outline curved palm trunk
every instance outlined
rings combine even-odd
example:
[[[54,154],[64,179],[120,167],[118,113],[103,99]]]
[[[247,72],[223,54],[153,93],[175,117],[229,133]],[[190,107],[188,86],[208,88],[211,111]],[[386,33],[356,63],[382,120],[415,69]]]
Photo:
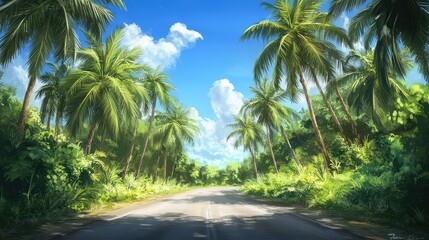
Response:
[[[96,125],[97,127],[97,122],[94,120],[90,128],[90,130],[88,136],[86,148],[86,155],[90,154],[91,153],[91,149],[93,141],[95,135]]]
[[[333,86],[335,90],[337,96],[341,104],[342,108],[346,115],[350,123],[352,130],[353,133],[357,138],[359,145],[362,145],[362,138],[358,131],[355,123],[349,111],[348,110],[344,100],[339,91],[337,87],[336,82],[333,82]]]
[[[250,146],[249,148],[252,158],[253,164],[255,175],[256,180],[258,180],[259,175],[258,173],[256,161],[256,155],[254,151]]]
[[[314,78],[314,80],[319,91],[332,117],[334,124],[336,125],[340,132],[343,138],[345,143],[348,145],[350,145],[350,143],[338,118],[330,103],[318,81],[317,78]]]
[[[280,126],[282,134],[292,153],[294,159],[299,169],[303,166],[302,165],[295,153],[294,149],[292,147],[288,137],[283,127],[284,126]]]
[[[165,151],[164,156],[164,160],[163,158],[164,163],[163,168],[163,179],[166,180],[167,174],[167,151]]]
[[[300,77],[300,82],[303,88],[306,100],[309,110],[312,123],[313,129],[315,133],[317,141],[321,149],[326,163],[329,170],[332,172],[331,160],[322,136],[318,127],[313,106],[310,97],[309,93],[303,74],[302,70],[301,69],[299,73]]]
[[[278,169],[277,164],[274,153],[272,147],[272,145],[270,137],[270,129],[268,125],[266,126],[267,134],[267,140],[270,151],[272,158],[274,166],[274,168],[277,175],[278,173]]]
[[[135,143],[135,139],[137,131],[138,125],[138,119],[137,117],[135,124],[132,137],[130,149],[128,153],[123,174],[123,179],[125,179],[126,174],[127,174],[132,157],[132,156],[134,149]]]
[[[149,125],[145,141],[142,153],[139,160],[138,167],[136,173],[136,178],[138,178],[139,177],[142,164],[144,158],[148,143],[152,127],[155,113],[156,103],[156,98],[152,103],[152,107],[151,114],[149,122]]]
[[[31,98],[36,81],[37,81],[35,77],[31,77],[29,83],[27,87],[24,98],[22,108],[18,121],[17,125],[18,127],[18,132],[20,135],[21,141],[24,137],[25,133],[25,124],[27,120],[28,116],[28,112]]]

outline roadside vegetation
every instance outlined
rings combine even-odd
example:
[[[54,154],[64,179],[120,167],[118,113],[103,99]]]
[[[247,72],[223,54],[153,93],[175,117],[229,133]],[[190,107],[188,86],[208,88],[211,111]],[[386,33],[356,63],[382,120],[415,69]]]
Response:
[[[90,11],[84,10],[90,7],[66,1],[18,1],[4,1],[0,6],[0,64],[7,65],[26,44],[31,45],[28,63],[30,82],[23,102],[17,99],[13,88],[0,84],[0,226],[10,226],[14,224],[76,213],[114,202],[141,200],[150,195],[177,192],[193,186],[240,185],[245,193],[321,209],[326,209],[383,218],[403,223],[425,226],[429,225],[429,152],[427,137],[429,133],[429,86],[422,84],[406,84],[408,72],[415,67],[429,80],[429,11],[425,1],[361,1],[333,0],[329,13],[321,12],[319,1],[301,0],[290,1],[280,0],[263,4],[272,14],[272,18],[250,26],[242,35],[242,40],[261,39],[267,43],[255,63],[253,94],[244,104],[240,112],[228,126],[231,131],[227,139],[250,154],[242,163],[232,162],[222,169],[194,161],[186,153],[185,146],[191,145],[200,132],[196,120],[189,117],[189,110],[171,95],[174,87],[160,67],[152,69],[137,62],[144,49],[123,47],[120,43],[124,32],[119,28],[106,37],[103,30],[112,19],[109,7],[125,7],[121,0],[81,1],[97,7]],[[331,24],[340,13],[357,8],[364,2],[363,11],[352,18],[348,31]],[[29,106],[35,84],[39,79],[43,85],[34,95],[43,102],[39,110]],[[288,102],[304,101],[307,107],[298,112],[284,105]],[[78,47],[76,29],[82,29],[86,42]],[[318,95],[310,95],[309,84],[317,86]],[[353,43],[363,41],[364,49],[353,49]],[[64,14],[51,16],[54,8],[61,8]],[[347,48],[347,54],[337,46]],[[72,67],[76,59],[80,65]]]

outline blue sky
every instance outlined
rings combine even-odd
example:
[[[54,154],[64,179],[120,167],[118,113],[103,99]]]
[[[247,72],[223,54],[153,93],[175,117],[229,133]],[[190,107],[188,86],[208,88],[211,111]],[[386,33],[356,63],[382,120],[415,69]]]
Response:
[[[201,162],[220,166],[224,166],[227,161],[240,161],[247,155],[240,149],[234,149],[233,144],[225,141],[227,135],[229,131],[225,125],[231,121],[232,114],[236,114],[244,101],[250,97],[249,86],[253,85],[253,65],[257,56],[264,46],[262,41],[252,40],[243,42],[239,39],[245,29],[253,24],[270,17],[270,13],[260,6],[261,0],[124,0],[127,7],[127,11],[112,9],[116,18],[109,26],[106,34],[118,27],[125,27],[126,33],[123,43],[127,45],[138,45],[144,48],[145,53],[141,61],[154,67],[159,64],[164,65],[164,70],[170,77],[172,83],[177,89],[173,94],[187,107],[192,107],[192,117],[198,121],[202,129],[202,133],[197,140],[195,146],[188,146],[187,150],[192,158]],[[27,54],[24,50],[8,67],[5,72],[4,80],[17,88],[17,95],[22,98],[28,82],[25,65]],[[335,22],[340,26],[344,26],[348,20],[348,16],[344,15]],[[412,79],[422,79],[415,69],[412,74]],[[33,100],[32,105],[40,105],[40,100]],[[295,104],[294,108],[298,109],[305,105]],[[326,11],[328,5],[324,3],[322,10]]]

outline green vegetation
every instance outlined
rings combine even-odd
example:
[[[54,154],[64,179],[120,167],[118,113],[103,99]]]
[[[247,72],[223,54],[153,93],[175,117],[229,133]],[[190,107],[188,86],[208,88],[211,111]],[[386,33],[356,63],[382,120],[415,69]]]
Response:
[[[23,102],[15,98],[15,89],[0,84],[0,225],[7,226],[27,220],[62,216],[113,202],[139,200],[149,195],[180,191],[192,185],[243,185],[242,190],[249,194],[315,207],[398,220],[402,223],[429,225],[429,154],[427,137],[429,133],[429,86],[420,84],[406,85],[404,79],[414,61],[425,78],[429,79],[429,52],[428,9],[426,1],[367,1],[333,0],[329,14],[320,11],[321,1],[307,0],[280,0],[262,4],[272,12],[272,18],[252,25],[242,35],[243,40],[257,38],[268,42],[256,60],[254,70],[255,86],[251,87],[252,97],[245,102],[240,113],[229,126],[231,131],[227,139],[250,153],[250,157],[241,163],[230,162],[224,169],[204,165],[189,158],[185,150],[185,144],[192,144],[199,131],[197,122],[188,116],[190,111],[170,95],[174,87],[160,67],[152,69],[137,62],[144,49],[122,47],[123,29],[114,30],[103,42],[103,29],[112,18],[108,9],[111,5],[125,8],[121,0],[85,1],[75,4],[71,1],[17,0],[3,2],[0,11],[0,64],[8,64],[26,43],[30,43],[29,72],[29,85]],[[342,12],[365,3],[365,8],[353,18],[347,31],[331,23]],[[36,80],[39,76],[43,84],[37,95],[43,102],[40,110],[28,106]],[[299,101],[302,92],[308,108],[298,113],[284,105],[284,100]],[[82,26],[87,43],[85,47],[78,47],[76,30]],[[365,51],[353,50],[352,43],[363,37]],[[43,65],[51,53],[57,63],[47,63],[50,69],[42,74]],[[321,96],[310,96],[309,82],[316,85]],[[351,47],[347,57],[339,50],[336,43]],[[77,68],[70,68],[75,57],[81,62]],[[266,79],[272,70],[272,81]],[[53,120],[56,128],[50,128]]]
[[[429,133],[429,89],[428,85],[414,84],[407,87],[403,79],[411,68],[413,57],[427,80],[427,67],[429,36],[422,22],[415,22],[413,34],[405,25],[410,23],[406,16],[411,11],[416,11],[419,19],[424,22],[429,18],[427,7],[423,1],[360,1],[332,0],[330,14],[320,12],[320,1],[298,0],[294,1],[276,0],[274,4],[263,3],[272,12],[273,20],[265,20],[250,27],[243,33],[242,39],[259,38],[269,41],[255,63],[255,80],[258,87],[262,76],[272,70],[274,87],[285,94],[292,101],[297,101],[298,81],[304,91],[309,111],[301,110],[299,119],[295,119],[286,129],[274,125],[266,133],[276,132],[272,146],[257,154],[255,167],[263,177],[246,182],[242,188],[245,193],[321,209],[328,209],[363,216],[381,217],[394,222],[422,225],[429,225],[428,205],[429,197],[429,155],[426,137]],[[344,58],[330,41],[350,43],[343,29],[333,26],[330,22],[343,11],[365,3],[369,4],[351,20],[348,36],[353,42],[364,36],[366,51],[360,52],[351,48],[348,56]],[[315,82],[321,96],[309,96],[307,81]],[[279,173],[269,165],[270,154],[280,160]],[[327,82],[327,96],[318,82],[319,77]],[[255,158],[244,161],[242,168],[248,167],[255,162]],[[290,138],[290,148],[283,147],[289,140],[286,135]],[[293,161],[297,158],[302,163],[302,167]],[[258,115],[254,115],[254,122],[260,122]],[[410,37],[420,38],[414,42]],[[343,68],[334,67],[334,63]],[[281,88],[283,80],[285,88]]]

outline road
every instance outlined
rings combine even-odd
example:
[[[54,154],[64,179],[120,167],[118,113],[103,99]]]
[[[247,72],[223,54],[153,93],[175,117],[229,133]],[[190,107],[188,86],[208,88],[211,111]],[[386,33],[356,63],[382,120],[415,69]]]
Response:
[[[118,239],[122,240],[129,239],[169,240],[194,239],[223,240],[244,240],[297,239],[301,240],[310,239],[360,239],[360,237],[342,229],[333,229],[296,214],[289,208],[270,205],[251,200],[241,195],[237,188],[218,187],[192,190],[143,205],[138,208],[113,216],[108,217],[101,221],[91,224],[76,232],[56,239],[78,240],[95,239]]]

